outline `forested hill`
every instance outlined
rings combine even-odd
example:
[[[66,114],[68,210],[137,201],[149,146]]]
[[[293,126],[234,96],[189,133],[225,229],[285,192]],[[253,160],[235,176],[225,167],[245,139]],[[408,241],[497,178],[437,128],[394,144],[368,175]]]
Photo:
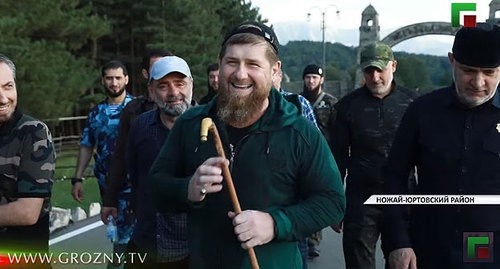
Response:
[[[109,60],[116,59],[123,61],[128,68],[129,78],[128,91],[137,95],[145,92],[146,82],[142,75],[142,56],[147,48],[160,48],[167,49],[188,61],[195,83],[195,97],[199,98],[206,93],[206,67],[217,60],[223,36],[231,27],[245,20],[262,20],[258,10],[248,1],[226,0],[140,0],[21,0],[0,0],[0,54],[6,55],[16,63],[19,94],[19,105],[27,113],[41,119],[55,118],[76,115],[83,115],[96,103],[104,99],[99,70],[102,65]]]
[[[194,97],[199,100],[207,91],[206,67],[217,60],[223,36],[231,27],[245,20],[263,21],[257,8],[252,7],[250,1],[227,0],[170,0],[166,1],[150,0],[67,0],[63,1],[43,0],[0,0],[0,53],[6,55],[16,63],[19,94],[19,106],[28,114],[43,119],[82,115],[96,103],[104,98],[99,69],[104,63],[112,59],[121,60],[127,65],[130,79],[127,90],[136,95],[141,94],[146,90],[146,81],[142,75],[142,55],[147,48],[165,48],[188,61],[195,83]],[[447,60],[443,57],[424,56],[397,53],[399,63],[396,77],[399,83],[411,87],[425,89],[450,82]],[[302,70],[307,64],[314,63],[321,64],[323,47],[321,42],[296,41],[287,43],[281,50],[285,73],[300,84]],[[326,58],[329,64],[327,70],[327,80],[339,80],[345,85],[352,86],[355,72],[356,48],[327,43]]]
[[[409,88],[417,88],[426,91],[451,83],[451,69],[447,57],[416,54],[395,51],[395,57],[398,62],[395,78],[398,83]],[[322,61],[323,46],[321,42],[305,41],[291,41],[280,48],[280,54],[283,65],[283,70],[289,77],[291,81],[298,81],[302,80],[302,72],[304,67],[309,64],[313,63],[321,65]],[[328,80],[342,80],[347,82],[350,87],[353,83],[356,65],[356,47],[349,47],[339,43],[326,43],[326,59]]]

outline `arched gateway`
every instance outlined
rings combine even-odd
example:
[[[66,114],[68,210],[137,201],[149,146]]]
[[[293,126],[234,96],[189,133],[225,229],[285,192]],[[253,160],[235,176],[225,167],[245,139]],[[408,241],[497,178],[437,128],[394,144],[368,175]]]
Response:
[[[454,35],[460,29],[457,27],[452,27],[450,22],[423,22],[405,26],[394,31],[381,40],[383,42],[392,47],[393,46],[408,39],[424,35]],[[357,54],[357,63],[359,67],[360,61],[360,49],[366,45],[380,40],[379,35],[380,27],[378,23],[378,14],[372,5],[369,5],[362,13],[361,26],[359,27],[360,35],[360,39]],[[492,0],[490,4],[489,3],[490,9],[489,18],[485,21],[488,23],[500,25],[500,16],[496,17],[500,11],[500,0]],[[361,71],[358,67],[356,72],[355,87],[356,89],[360,86],[362,79],[362,75]]]
[[[436,34],[441,35],[455,35],[459,28],[457,27],[452,27],[451,23],[443,22],[424,22],[406,26],[398,29],[386,36],[382,41],[392,47],[399,43],[408,39],[424,35]]]

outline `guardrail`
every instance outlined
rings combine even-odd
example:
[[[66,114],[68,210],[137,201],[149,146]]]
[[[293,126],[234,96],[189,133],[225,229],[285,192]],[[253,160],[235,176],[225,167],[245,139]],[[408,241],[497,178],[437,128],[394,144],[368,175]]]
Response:
[[[43,120],[43,122],[47,124],[52,134],[57,158],[65,157],[69,156],[77,158],[81,134],[86,122],[87,116],[77,116],[73,117],[64,117],[53,119]],[[59,165],[55,168],[65,170],[72,169],[72,172],[69,172],[68,177],[72,176],[76,167],[76,162],[72,165]],[[91,162],[84,173],[84,177],[89,178],[94,177]]]
[[[75,117],[64,117],[53,119],[44,120],[50,130],[52,134],[56,152],[58,154],[66,150],[74,149],[78,149],[80,140],[81,134],[86,122],[87,116],[77,116]]]

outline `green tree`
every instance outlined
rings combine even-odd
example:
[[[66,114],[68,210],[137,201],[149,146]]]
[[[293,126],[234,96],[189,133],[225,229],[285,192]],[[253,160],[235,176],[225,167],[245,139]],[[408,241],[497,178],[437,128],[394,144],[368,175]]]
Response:
[[[146,47],[157,47],[171,50],[175,54],[186,59],[191,69],[195,83],[195,98],[198,98],[206,93],[206,67],[217,59],[223,36],[230,27],[245,20],[261,20],[257,9],[251,7],[251,2],[232,0],[144,0],[140,1],[130,0],[85,0],[92,3],[92,9],[95,14],[109,18],[113,25],[113,30],[112,34],[102,39],[99,45],[98,59],[107,60],[113,57],[125,61],[129,67],[132,91],[135,93],[143,91],[145,84],[140,74],[140,67],[141,57]],[[126,8],[116,9],[117,6]]]
[[[25,111],[41,119],[67,116],[72,114],[75,102],[82,93],[93,86],[97,74],[92,62],[86,57],[76,57],[75,52],[110,31],[109,24],[104,20],[96,16],[91,15],[89,5],[82,6],[78,0],[2,0],[0,4],[0,35],[2,39],[0,46],[0,52],[5,54],[15,62],[17,67],[17,78],[19,94],[19,106]]]
[[[439,82],[438,86],[442,86],[443,87],[451,84],[453,79],[452,78],[451,72],[452,71],[448,70],[449,72],[444,72]]]
[[[312,64],[322,65],[322,42],[304,41],[291,41],[280,48],[280,54],[283,64],[283,68],[290,76],[291,80],[302,80],[302,72],[305,66]],[[328,42],[326,45],[325,57],[327,66],[327,79],[330,80],[335,77],[330,76],[330,67],[334,66],[339,70],[332,72],[339,74],[341,70],[346,70],[356,62],[356,53],[355,49],[338,43],[333,44]]]
[[[213,6],[217,6],[217,0],[206,0],[201,2],[196,0],[169,0],[164,11],[164,18],[166,21],[167,29],[166,33],[156,33],[152,42],[151,46],[162,46],[168,44],[170,49],[177,55],[186,59],[189,65],[195,81],[195,95],[197,98],[200,92],[196,90],[199,86],[204,87],[206,79],[206,66],[210,63],[217,59],[217,55],[219,50],[221,41],[220,32],[222,24],[217,16],[214,16],[214,11]]]
[[[397,69],[395,73],[395,77],[397,82],[406,87],[412,89],[425,89],[432,88],[432,82],[427,68],[425,64],[422,60],[415,56],[408,56],[406,57],[397,58],[398,63],[397,65]]]
[[[341,70],[340,70],[336,64],[335,64],[332,63],[327,66],[325,71],[327,80],[341,80],[343,75]]]
[[[154,0],[133,1],[131,0],[80,0],[91,5],[92,14],[105,18],[109,21],[112,28],[110,32],[106,36],[102,37],[96,45],[96,55],[95,60],[96,65],[100,67],[106,62],[113,59],[121,60],[126,64],[129,72],[129,83],[128,90],[134,94],[138,95],[144,93],[145,85],[141,73],[141,67],[142,55],[145,49],[146,45],[151,39],[150,33],[143,29],[146,25],[146,18],[149,14],[157,12],[161,6],[162,1]]]
[[[206,0],[202,1],[196,0],[170,0],[163,3],[163,7],[155,13],[147,17],[150,25],[155,24],[156,26],[150,26],[149,29],[152,33],[153,38],[151,42],[148,46],[159,47],[166,46],[177,55],[184,58],[188,62],[195,81],[195,89],[194,96],[198,101],[206,92],[206,82],[207,80],[206,69],[208,65],[218,60],[218,55],[225,32],[233,26],[246,20],[261,20],[257,10],[252,8],[250,2],[227,0]]]
[[[222,27],[220,31],[221,36],[223,36],[234,26],[238,24],[247,20],[251,20],[261,22],[267,22],[267,19],[263,19],[259,13],[259,9],[256,7],[252,7],[251,1],[239,0],[220,0],[216,8],[216,13],[222,23]]]

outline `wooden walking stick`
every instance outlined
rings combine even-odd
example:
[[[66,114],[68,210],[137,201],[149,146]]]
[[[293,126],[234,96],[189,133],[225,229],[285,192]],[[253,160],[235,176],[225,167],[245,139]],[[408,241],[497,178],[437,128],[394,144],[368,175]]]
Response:
[[[226,159],[221,140],[217,129],[211,118],[204,118],[201,123],[201,141],[206,142],[208,137],[208,133],[209,129],[212,132],[217,152],[219,157]],[[223,176],[226,181],[231,200],[236,214],[241,214],[241,208],[237,196],[230,172],[228,167],[225,163],[222,167],[222,172]],[[257,258],[255,252],[253,248],[248,248],[248,252],[251,263],[253,269],[259,269]]]

